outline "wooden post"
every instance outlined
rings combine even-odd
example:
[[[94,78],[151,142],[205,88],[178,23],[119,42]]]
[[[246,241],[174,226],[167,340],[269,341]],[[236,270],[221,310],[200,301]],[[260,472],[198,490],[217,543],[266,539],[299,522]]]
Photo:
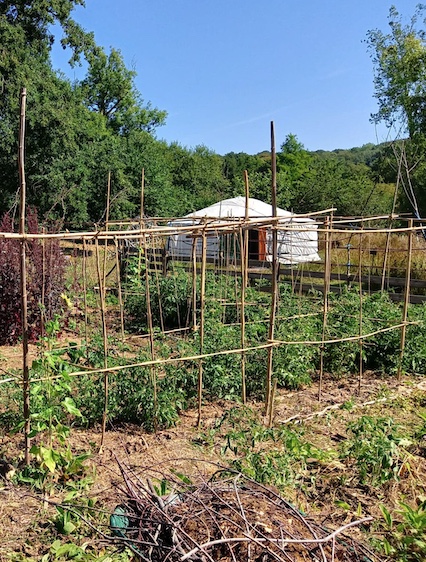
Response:
[[[108,369],[108,345],[107,334],[106,315],[105,292],[105,286],[103,282],[103,277],[101,274],[100,259],[98,238],[95,239],[96,259],[97,272],[99,287],[100,302],[103,339],[104,363],[104,369]],[[104,409],[102,423],[102,431],[100,448],[100,452],[102,452],[105,437],[108,412],[109,388],[109,375],[107,370],[104,371]]]
[[[155,359],[154,337],[151,304],[149,277],[149,267],[146,248],[147,244],[147,238],[144,232],[143,239],[143,245],[145,249],[144,253],[145,255],[145,280],[146,302],[146,311],[150,346],[151,360],[154,361]],[[154,429],[157,430],[158,424],[158,408],[157,389],[156,370],[154,364],[151,367],[151,376],[153,388],[154,419]]]
[[[118,242],[117,238],[114,239],[115,249],[116,268],[117,278],[117,283],[119,304],[120,314],[121,334],[122,344],[125,340],[124,327],[124,309],[122,295],[121,275],[121,271],[119,255],[118,246]]]
[[[241,318],[241,348],[245,349],[245,311],[246,267],[246,261],[247,247],[245,243],[245,233],[246,229],[241,229],[240,232],[241,258],[241,298],[240,312]],[[242,387],[241,396],[243,404],[246,404],[246,369],[245,352],[241,351],[241,373]]]
[[[248,285],[248,270],[249,254],[248,247],[249,233],[247,225],[249,220],[249,186],[248,173],[246,169],[244,172],[245,196],[245,222],[246,222],[244,230],[244,246],[245,250],[244,255],[245,263],[244,272],[245,270],[245,275],[243,279],[244,286],[247,287]]]
[[[108,227],[110,207],[110,202],[111,180],[111,173],[109,170],[108,174],[107,189],[107,199],[105,221],[105,231],[108,232]],[[106,286],[106,273],[107,251],[108,241],[109,240],[105,239],[104,251],[103,270],[103,283],[104,289]]]
[[[271,121],[271,165],[272,177],[271,181],[272,203],[272,208],[273,218],[271,226],[272,230],[272,289],[270,318],[268,336],[269,343],[273,342],[275,330],[275,322],[278,298],[278,278],[277,231],[277,224],[276,220],[277,214],[277,202],[276,198],[277,194],[276,173],[276,161],[275,142],[274,123]],[[267,366],[266,387],[266,393],[265,412],[266,416],[270,416],[270,412],[272,407],[273,389],[273,346],[268,348]]]
[[[362,337],[363,329],[363,301],[362,278],[362,231],[359,236],[358,264],[359,286],[359,304],[360,302],[359,311],[359,355],[360,353],[359,362],[358,394],[362,393],[361,392],[361,385],[363,374],[363,341]]]
[[[192,329],[194,333],[197,328],[197,288],[196,284],[197,268],[197,254],[196,250],[197,250],[198,239],[194,234],[192,241]]]
[[[140,207],[140,214],[139,225],[140,231],[144,228],[144,191],[145,173],[144,168],[142,168],[141,179]],[[141,275],[142,243],[142,236],[140,232],[139,236],[139,253],[138,268],[138,272],[139,276]],[[146,245],[144,246],[145,254],[146,259]]]
[[[245,196],[245,222],[244,227],[240,231],[241,261],[241,304],[240,308],[241,324],[241,346],[243,350],[245,347],[245,308],[246,288],[248,285],[248,263],[249,259],[248,244],[248,238],[249,234],[248,230],[249,212],[249,188],[248,173],[246,169],[244,172]],[[246,355],[244,351],[242,351],[241,356],[242,398],[243,404],[246,404],[247,397],[246,394]]]
[[[201,274],[200,303],[200,355],[204,354],[204,329],[205,295],[206,273],[206,234],[205,229],[203,229],[202,236],[202,255]],[[201,358],[199,361],[198,390],[198,412],[197,427],[200,427],[201,421],[202,400],[203,380],[203,361]]]
[[[408,313],[408,309],[410,298],[411,267],[412,258],[413,236],[413,219],[409,219],[409,225],[407,255],[407,260],[406,275],[404,295],[403,314],[403,325],[401,329],[401,333],[400,352],[398,364],[398,380],[401,380],[402,370],[402,366],[405,348],[406,332],[406,325]]]
[[[331,238],[330,233],[331,221],[330,217],[326,217],[325,224],[325,247],[324,270],[324,279],[323,312],[323,318],[322,341],[323,342],[325,341],[325,337],[327,325],[328,309],[328,299],[330,283],[330,276],[331,246],[330,242]],[[324,354],[325,350],[324,343],[322,343],[320,350],[320,369],[319,378],[318,399],[320,402],[322,395],[322,388],[324,369]]]
[[[45,312],[45,301],[46,279],[46,242],[44,238],[42,240],[42,280],[41,295],[40,318],[40,333],[42,342],[44,337],[45,317],[46,317]],[[42,227],[42,234],[45,235],[46,231],[45,227]],[[52,252],[50,251],[49,257],[51,258]],[[49,262],[49,267],[51,264]]]
[[[86,354],[87,359],[88,357],[88,318],[87,295],[87,245],[86,240],[87,239],[83,238],[83,260],[82,264],[83,286],[84,307],[85,327],[85,336]]]
[[[404,148],[401,148],[401,153],[398,158],[396,151],[396,144],[393,148],[394,154],[398,161],[397,181],[395,187],[392,207],[391,214],[389,219],[388,227],[390,230],[393,221],[393,217],[395,210],[397,201],[397,197],[399,189],[399,185],[401,178],[401,173],[403,160],[403,156]],[[386,269],[387,271],[389,253],[390,247],[390,241],[391,233],[389,229],[386,237],[385,254],[384,254],[382,274],[381,285],[381,291],[383,292],[385,287]]]
[[[30,391],[29,370],[28,347],[28,314],[27,291],[26,252],[26,242],[23,237],[20,242],[21,247],[20,258],[21,311],[22,327],[22,346],[23,368],[23,406],[24,428],[24,456],[25,464],[28,465],[30,461]],[[25,157],[25,127],[26,105],[26,88],[22,88],[20,96],[20,117],[19,140],[18,163],[20,186],[20,215],[19,232],[21,236],[25,236],[26,198]]]

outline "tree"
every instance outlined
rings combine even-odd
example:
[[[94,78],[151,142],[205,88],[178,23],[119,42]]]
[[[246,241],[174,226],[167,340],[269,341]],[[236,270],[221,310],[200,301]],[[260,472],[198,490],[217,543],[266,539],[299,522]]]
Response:
[[[134,84],[136,72],[126,68],[120,51],[113,48],[108,56],[99,46],[91,52],[88,57],[89,66],[87,75],[81,84],[84,103],[92,111],[97,112],[104,116],[109,127],[117,134],[126,134],[133,130],[144,130],[152,133],[156,128],[164,123],[166,116],[166,112],[155,109],[149,103],[145,105]]]
[[[384,122],[387,126],[400,128],[401,136],[408,135],[408,142],[403,142],[402,153],[398,147],[395,154],[398,160],[402,157],[403,167],[396,163],[400,175],[399,179],[406,195],[402,198],[402,207],[411,207],[417,217],[426,211],[426,195],[425,191],[426,169],[424,158],[426,151],[426,32],[419,27],[419,21],[424,16],[426,6],[419,4],[413,16],[408,24],[404,24],[400,15],[394,7],[390,8],[389,17],[390,34],[385,34],[379,30],[368,31],[367,44],[372,56],[375,73],[374,83],[375,87],[375,95],[379,104],[379,111],[371,117],[374,122]]]
[[[103,214],[108,171],[113,174],[114,204],[111,215],[117,218],[132,215],[139,206],[140,176],[142,167],[147,168],[147,181],[151,182],[146,194],[154,210],[159,211],[152,189],[161,188],[150,172],[156,166],[148,163],[148,155],[152,156],[156,142],[152,134],[156,127],[164,122],[165,113],[145,104],[134,85],[135,73],[125,67],[121,54],[113,49],[109,56],[94,43],[93,34],[85,32],[70,16],[75,5],[84,5],[83,0],[22,0],[17,2],[0,1],[0,85],[2,92],[0,99],[0,183],[2,192],[0,211],[7,211],[14,203],[18,186],[17,156],[19,120],[19,93],[22,86],[27,87],[26,167],[28,202],[38,208],[40,218],[61,218],[73,227],[78,227],[87,221],[99,221]],[[59,24],[63,31],[62,46],[72,48],[71,64],[75,64],[83,54],[89,64],[87,75],[84,81],[72,83],[61,74],[52,69],[50,51],[54,38],[50,31],[52,24]],[[164,179],[163,192],[167,191],[167,174],[159,173],[158,177]],[[158,153],[165,152],[160,142]]]
[[[375,74],[374,78],[375,94],[379,104],[379,111],[371,116],[374,122],[384,121],[388,127],[401,126],[406,133],[412,138],[418,134],[425,135],[426,129],[426,35],[424,30],[418,28],[418,22],[424,13],[426,6],[419,4],[409,24],[404,24],[400,15],[394,6],[390,8],[389,16],[390,34],[385,34],[379,30],[370,30],[367,35],[367,44],[373,60]]]

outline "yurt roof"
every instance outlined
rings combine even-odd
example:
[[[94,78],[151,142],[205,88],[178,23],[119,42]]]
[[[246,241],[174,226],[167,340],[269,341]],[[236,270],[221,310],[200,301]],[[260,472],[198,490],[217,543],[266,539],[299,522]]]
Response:
[[[211,218],[241,218],[245,217],[245,213],[246,201],[245,197],[239,196],[237,197],[223,200],[205,208],[188,214],[184,218],[200,218],[204,217]],[[266,203],[260,200],[253,198],[249,198],[248,203],[248,213],[250,218],[265,217],[269,217],[273,216],[272,205]],[[286,210],[277,208],[277,216],[285,218],[290,218],[296,215]],[[300,219],[294,218],[299,222],[312,221],[305,218]]]

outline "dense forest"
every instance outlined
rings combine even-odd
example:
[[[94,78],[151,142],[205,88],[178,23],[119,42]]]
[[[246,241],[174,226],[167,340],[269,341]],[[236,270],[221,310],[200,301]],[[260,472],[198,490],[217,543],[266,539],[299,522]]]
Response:
[[[83,0],[1,0],[0,5],[0,175],[0,213],[15,209],[19,184],[17,163],[20,89],[27,87],[26,172],[29,204],[37,208],[40,219],[48,222],[60,219],[67,228],[80,228],[87,223],[102,221],[105,207],[107,176],[111,173],[112,206],[110,216],[114,219],[138,215],[142,168],[145,174],[145,214],[152,216],[178,216],[213,203],[219,199],[244,194],[243,171],[248,170],[251,196],[270,201],[270,152],[253,155],[242,153],[217,154],[205,146],[185,147],[177,143],[169,144],[157,138],[158,130],[167,118],[167,113],[145,101],[135,86],[135,73],[126,67],[120,51],[113,48],[108,52],[96,44],[93,34],[84,30],[72,17],[74,6],[84,4]],[[397,177],[402,168],[410,172],[409,180],[398,182],[412,190],[401,189],[396,202],[398,210],[412,210],[413,196],[418,214],[426,210],[422,189],[426,172],[421,156],[425,153],[426,53],[422,34],[414,27],[421,12],[419,7],[409,27],[404,27],[396,12],[391,12],[391,33],[386,35],[379,31],[369,31],[367,42],[375,69],[375,84],[379,110],[373,119],[393,125],[396,119],[403,124],[404,140],[378,145],[370,144],[348,150],[309,152],[295,134],[290,132],[279,143],[277,154],[278,206],[297,212],[314,211],[334,206],[339,215],[366,215],[391,213]],[[71,52],[70,65],[87,62],[87,72],[82,80],[71,81],[52,68],[51,49],[55,38],[51,31],[53,25],[62,30],[61,44]],[[402,69],[408,69],[402,77],[409,86],[398,91]]]

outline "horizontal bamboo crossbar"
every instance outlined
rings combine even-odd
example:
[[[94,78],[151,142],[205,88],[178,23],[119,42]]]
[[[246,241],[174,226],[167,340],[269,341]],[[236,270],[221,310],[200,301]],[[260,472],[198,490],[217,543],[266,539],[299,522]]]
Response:
[[[246,353],[254,351],[287,345],[321,345],[345,342],[348,341],[358,341],[367,339],[379,334],[399,329],[403,326],[414,325],[420,324],[416,322],[407,321],[388,327],[377,330],[366,334],[326,340],[309,340],[291,341],[273,340],[267,343],[256,346],[252,346],[227,350],[222,350],[214,352],[180,357],[170,357],[166,359],[159,359],[114,366],[103,368],[88,369],[72,372],[67,375],[73,377],[88,375],[111,373],[127,369],[149,367],[157,365],[158,366],[182,362],[197,361],[209,358],[227,355]],[[35,378],[31,380],[32,383],[61,378],[61,375],[44,378]]]

